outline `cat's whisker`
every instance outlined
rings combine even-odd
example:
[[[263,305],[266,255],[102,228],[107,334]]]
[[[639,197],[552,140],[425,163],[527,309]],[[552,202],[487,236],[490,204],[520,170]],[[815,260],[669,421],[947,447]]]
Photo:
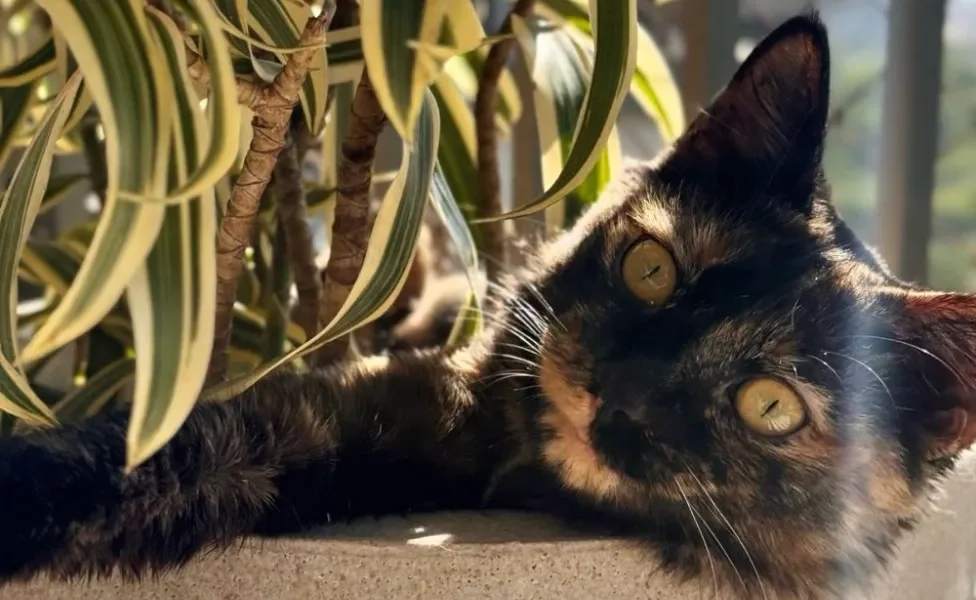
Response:
[[[524,357],[513,354],[507,353],[500,353],[496,352],[494,356],[505,358],[507,358],[526,365],[534,369],[539,369],[540,365],[537,363]]]
[[[748,588],[736,565],[715,532],[710,526],[705,518],[689,503],[689,508],[695,513],[696,513],[701,523],[717,545],[729,564],[736,576],[744,591],[748,591]]]
[[[528,290],[536,297],[551,316],[554,322],[561,327],[564,331],[568,332],[568,330],[556,314],[552,306],[544,297],[534,283],[529,281],[525,283]]]
[[[548,324],[544,316],[539,313],[537,309],[522,298],[514,295],[515,291],[503,288],[497,284],[489,283],[489,287],[496,289],[500,289],[510,294],[505,300],[511,303],[511,314],[529,327],[536,330],[540,335],[544,335],[547,324]]]
[[[872,339],[899,344],[914,350],[926,356],[935,360],[952,373],[960,383],[964,383],[965,379],[960,372],[949,364],[944,360],[928,350],[914,344],[901,340],[884,336],[879,336],[863,334],[851,334],[853,335],[843,337],[854,338]]]
[[[517,351],[526,352],[532,359],[540,358],[540,352],[536,349],[529,348],[519,344],[515,344],[506,342],[500,342],[496,345],[507,347]]]
[[[526,344],[527,347],[535,348],[536,353],[541,350],[541,346],[538,340],[532,338],[530,333],[525,332],[517,328],[518,324],[502,320],[485,314],[488,325],[502,331],[510,333]],[[466,316],[459,316],[457,319],[465,321],[473,321],[475,316],[470,315]]]
[[[876,371],[871,366],[860,360],[845,354],[829,351],[825,351],[824,354],[832,354],[849,360],[865,369],[874,376],[884,389],[889,399],[893,409],[897,412],[899,408],[895,402],[890,390],[887,385]]]
[[[696,513],[692,507],[687,495],[684,491],[679,480],[675,479],[679,492],[682,497],[687,508],[689,509],[689,513],[702,541],[708,560],[711,572],[713,583],[713,589],[718,593],[718,581],[713,559],[706,539],[697,518]]]
[[[710,503],[712,512],[721,520],[740,546],[745,554],[755,575],[758,584],[764,600],[768,599],[763,583],[755,563],[749,551],[736,530],[710,494],[699,477],[686,464],[687,471],[694,479],[708,501]]]
[[[843,380],[834,368],[828,363],[822,359],[813,355],[805,354],[804,357],[814,360],[821,364],[833,374],[837,378],[838,382],[842,385],[844,384]]]

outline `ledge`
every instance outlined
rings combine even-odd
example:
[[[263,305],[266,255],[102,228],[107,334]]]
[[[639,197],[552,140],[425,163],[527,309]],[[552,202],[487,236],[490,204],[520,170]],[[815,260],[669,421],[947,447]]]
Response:
[[[635,547],[619,540],[585,539],[543,518],[515,513],[445,513],[436,515],[363,521],[331,528],[328,533],[273,540],[250,539],[238,549],[192,562],[182,571],[136,585],[115,580],[68,584],[38,581],[5,589],[0,595],[5,600],[73,600],[90,597],[105,600],[301,600],[322,598],[363,600],[399,598],[460,599],[557,598],[561,600],[591,600],[595,598],[635,598],[659,600],[698,598],[704,590],[696,584],[681,586],[654,572],[652,566]],[[946,494],[940,508],[903,541],[900,557],[870,595],[870,600],[973,599],[976,564],[976,461],[969,459],[945,487]]]

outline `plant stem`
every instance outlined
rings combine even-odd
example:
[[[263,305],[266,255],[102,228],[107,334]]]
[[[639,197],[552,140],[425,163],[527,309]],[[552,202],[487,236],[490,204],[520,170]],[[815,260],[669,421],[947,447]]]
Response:
[[[285,148],[278,160],[274,173],[277,190],[277,229],[281,231],[298,295],[298,302],[294,312],[294,321],[304,330],[307,340],[318,332],[318,314],[321,289],[320,275],[316,266],[312,235],[306,219],[306,206],[301,174],[301,142],[304,119],[295,126],[293,134],[288,136]]]
[[[329,261],[324,273],[324,291],[319,309],[319,322],[326,326],[337,313],[347,298],[362,268],[371,229],[369,197],[376,143],[388,120],[377,99],[368,74],[365,68],[352,102],[348,126],[341,147],[341,159],[337,176],[337,198],[330,247]],[[342,359],[348,350],[349,341],[347,335],[320,348],[313,357],[313,362],[319,365],[330,364]]]
[[[481,70],[474,108],[477,138],[478,160],[478,182],[480,201],[477,208],[481,218],[495,216],[501,213],[500,184],[495,119],[498,83],[512,49],[518,43],[512,38],[506,38],[492,45]],[[486,271],[489,281],[496,281],[507,262],[503,222],[482,223],[483,253],[494,260],[486,261]],[[506,19],[501,34],[510,31],[512,16],[526,17],[532,10],[535,0],[518,0]]]
[[[220,225],[217,237],[217,304],[213,351],[208,371],[207,384],[212,385],[225,379],[229,359],[228,350],[230,340],[234,306],[239,278],[244,267],[243,256],[252,231],[262,195],[267,186],[279,154],[283,148],[290,118],[314,56],[321,48],[317,46],[323,41],[329,22],[329,14],[325,12],[318,17],[309,20],[299,40],[299,45],[317,45],[291,54],[280,73],[270,85],[257,88],[248,102],[254,112],[252,123],[254,135]]]

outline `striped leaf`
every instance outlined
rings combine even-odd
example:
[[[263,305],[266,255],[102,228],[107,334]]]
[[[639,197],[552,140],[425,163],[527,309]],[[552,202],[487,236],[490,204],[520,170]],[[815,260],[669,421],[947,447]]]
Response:
[[[134,359],[126,357],[111,363],[100,370],[93,376],[88,378],[83,386],[67,394],[53,406],[53,411],[59,423],[66,424],[78,423],[89,417],[98,413],[112,398],[118,392],[133,379],[136,367]]]
[[[541,153],[541,172],[543,188],[548,188],[553,185],[562,171],[570,154],[573,138],[592,76],[592,61],[585,48],[578,47],[572,36],[565,29],[555,28],[547,21],[540,19],[526,22],[527,28],[519,33],[520,45],[530,66],[532,79],[535,83],[533,94]],[[546,208],[547,231],[550,235],[570,226],[588,205],[593,203],[618,170],[622,159],[619,138],[614,127],[598,159],[579,186],[562,199]]]
[[[295,48],[307,21],[312,17],[311,9],[305,2],[271,1],[249,1],[250,25],[260,36],[278,48]],[[302,88],[299,99],[310,131],[317,136],[325,127],[327,95],[329,82],[327,57],[324,49],[316,54],[312,66]],[[276,54],[281,61],[285,61],[285,53],[279,50]]]
[[[658,46],[643,28],[637,27],[637,55],[635,72],[631,84],[630,93],[648,116],[655,120],[664,139],[672,141],[685,129],[685,117],[679,89],[668,64]],[[587,10],[587,0],[542,0],[536,7],[537,12],[552,20],[568,24],[577,41],[592,48],[593,36],[591,24]]]
[[[22,372],[15,366],[18,362],[17,341],[17,305],[18,291],[17,272],[23,247],[38,211],[48,181],[56,140],[61,132],[80,83],[80,76],[75,76],[66,84],[50,106],[31,143],[25,151],[0,204],[0,404],[0,410],[30,423],[38,424],[53,423],[54,417],[50,410],[33,392]]]
[[[211,78],[207,108],[212,131],[205,154],[179,187],[168,192],[164,199],[169,202],[180,201],[195,197],[212,188],[229,171],[236,161],[239,145],[240,107],[237,100],[236,82],[232,64],[221,30],[220,20],[214,7],[208,2],[193,2],[185,1],[180,3],[187,13],[193,17],[197,25],[196,30],[208,49],[208,62]],[[175,38],[183,56],[184,48],[182,35],[174,23],[162,13],[154,12],[152,17],[166,29],[166,36]],[[186,74],[185,61],[181,63],[171,63],[159,75],[183,82],[190,90],[194,87]],[[174,101],[162,97],[163,101]]]
[[[460,309],[447,339],[444,344],[444,349],[448,351],[465,346],[471,340],[481,334],[484,330],[484,321],[481,302],[476,289],[472,288],[469,292],[465,302]]]
[[[50,178],[45,195],[39,208],[39,214],[43,214],[57,206],[83,183],[88,183],[90,179],[88,174],[80,173],[75,174],[59,175],[54,175]]]
[[[37,84],[32,80],[18,87],[0,88],[0,168],[4,164],[15,144],[15,140],[32,108],[36,102],[36,94]]]
[[[361,0],[361,39],[366,65],[380,104],[401,137],[410,143],[415,130],[413,125],[422,109],[426,87],[438,76],[448,58],[472,50],[483,42],[483,31],[480,38],[477,33],[480,27],[473,3],[448,0]],[[453,40],[442,40],[444,21],[450,18],[461,26],[468,23],[468,29],[457,31]]]
[[[136,273],[127,290],[127,299],[132,322],[136,363],[135,386],[126,442],[126,469],[130,471],[150,457],[176,433],[190,412],[203,386],[212,346],[216,305],[216,198],[210,189],[200,197],[166,207],[161,231],[142,268]],[[177,117],[173,124],[168,188],[180,189],[206,156],[209,138],[216,133],[210,129],[183,69],[186,59],[181,34],[163,14],[151,10],[151,20],[158,45],[174,73],[184,74],[182,80],[177,80]]]
[[[22,60],[16,64],[0,70],[0,87],[20,87],[36,80],[49,73],[54,69],[55,49],[53,39],[48,39]]]
[[[481,309],[483,301],[481,293],[477,246],[463,214],[462,214],[439,162],[435,167],[431,184],[431,201],[437,213],[454,245],[471,288],[468,299],[459,314],[445,347],[450,348],[457,347],[484,330]]]
[[[447,73],[440,75],[431,90],[437,102],[441,118],[441,136],[438,153],[439,168],[457,206],[469,222],[475,219],[477,214],[477,204],[479,200],[477,187],[471,183],[477,180],[475,124],[472,111],[452,79]],[[475,226],[471,231],[477,246],[481,248],[480,227]]]
[[[594,42],[593,76],[585,96],[571,147],[563,168],[556,179],[538,199],[507,213],[484,219],[494,221],[532,214],[562,199],[582,182],[596,162],[614,127],[622,105],[628,93],[635,67],[637,44],[637,17],[636,0],[619,0],[615,2],[601,2],[590,0],[590,9],[595,23]],[[520,19],[515,19],[516,35],[523,39],[528,26]]]
[[[392,304],[402,287],[415,252],[426,204],[430,193],[440,134],[440,123],[436,102],[428,92],[415,126],[412,144],[404,143],[404,156],[397,175],[383,199],[374,223],[362,269],[346,301],[333,319],[315,336],[285,355],[258,368],[250,374],[213,387],[206,391],[205,398],[226,399],[245,390],[276,368],[302,356],[351,331],[380,317]]]
[[[64,295],[70,287],[70,283],[77,275],[80,265],[80,260],[64,245],[54,241],[38,239],[29,239],[23,250],[21,258],[21,264],[34,275],[41,284],[46,286],[60,296]]]
[[[47,12],[70,48],[100,115],[106,143],[107,181],[104,205],[93,241],[78,275],[52,315],[24,348],[23,360],[32,362],[78,337],[97,323],[113,308],[152,247],[162,225],[165,206],[157,203],[133,203],[118,198],[121,191],[134,196],[162,197],[166,190],[166,164],[170,157],[171,126],[174,107],[174,75],[158,52],[154,53],[142,0],[118,0],[106,3],[93,3],[87,0],[36,0]]]

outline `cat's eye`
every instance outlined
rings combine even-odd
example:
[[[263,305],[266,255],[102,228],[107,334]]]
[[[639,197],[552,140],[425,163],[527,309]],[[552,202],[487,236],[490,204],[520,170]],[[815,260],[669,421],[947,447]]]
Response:
[[[632,294],[642,301],[652,305],[665,304],[675,291],[677,279],[677,270],[672,256],[668,250],[654,240],[645,238],[636,242],[626,251],[621,264],[621,276],[625,284]]]
[[[798,430],[806,422],[806,408],[804,402],[792,388],[778,379],[766,377],[759,377],[746,382],[737,389],[735,395],[735,408],[745,425],[758,434],[769,437],[778,437],[788,435]]]

